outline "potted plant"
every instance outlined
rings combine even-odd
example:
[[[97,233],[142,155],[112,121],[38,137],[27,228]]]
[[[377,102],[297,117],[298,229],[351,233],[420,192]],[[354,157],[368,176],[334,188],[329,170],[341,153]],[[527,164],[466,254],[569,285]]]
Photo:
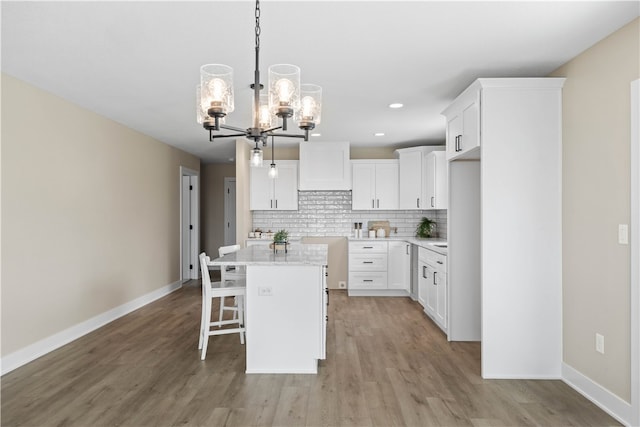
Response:
[[[435,230],[436,222],[426,217],[423,217],[418,225],[416,229],[416,237],[423,238],[427,238],[432,237],[432,234]]]
[[[278,231],[274,234],[273,241],[273,246],[275,252],[279,249],[284,249],[286,253],[287,251],[288,237],[288,231],[287,231],[283,229]]]

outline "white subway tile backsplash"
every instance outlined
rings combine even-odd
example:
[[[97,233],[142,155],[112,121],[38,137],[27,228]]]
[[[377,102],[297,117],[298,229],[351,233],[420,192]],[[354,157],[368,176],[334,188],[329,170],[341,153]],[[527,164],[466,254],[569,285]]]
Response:
[[[436,220],[436,237],[446,238],[447,224],[447,210],[411,211],[351,211],[351,191],[299,191],[298,211],[252,211],[253,228],[260,228],[264,231],[270,230],[287,229],[291,237],[320,236],[349,236],[353,234],[354,222],[362,222],[364,228],[370,220],[389,220],[392,228],[397,226],[397,234],[391,234],[400,237],[410,237],[415,235],[415,230],[421,218],[425,216]]]

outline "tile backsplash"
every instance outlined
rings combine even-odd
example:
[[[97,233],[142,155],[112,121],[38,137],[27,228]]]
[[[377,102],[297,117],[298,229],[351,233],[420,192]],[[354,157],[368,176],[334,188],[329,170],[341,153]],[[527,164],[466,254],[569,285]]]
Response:
[[[354,222],[362,222],[365,229],[369,220],[388,220],[392,229],[397,226],[397,235],[392,232],[391,236],[404,237],[411,237],[415,235],[415,230],[421,218],[425,216],[436,221],[436,237],[447,239],[447,210],[396,210],[352,211],[351,206],[351,191],[299,191],[298,211],[252,211],[253,223],[253,229],[260,228],[264,231],[272,230],[287,229],[291,237],[320,236],[349,236],[353,234]]]

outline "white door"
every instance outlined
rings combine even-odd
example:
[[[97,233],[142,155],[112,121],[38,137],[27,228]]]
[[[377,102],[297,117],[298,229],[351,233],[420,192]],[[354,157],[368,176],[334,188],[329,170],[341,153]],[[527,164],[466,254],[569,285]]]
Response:
[[[199,239],[199,203],[198,172],[180,166],[180,237],[181,243],[180,252],[181,280],[197,279],[199,271],[198,263]]]
[[[273,209],[273,179],[268,178],[268,167],[262,166],[264,167],[250,167],[250,210],[269,210]]]
[[[190,208],[191,202],[190,198],[191,190],[190,176],[182,176],[182,193],[181,207],[182,217],[181,225],[182,263],[181,261],[182,269],[182,279],[188,279],[191,275],[191,268],[193,268],[193,264],[190,258],[191,236]]]
[[[224,178],[225,188],[225,197],[224,201],[225,205],[224,232],[224,246],[236,244],[236,179],[226,177]]]
[[[285,164],[282,161],[278,166],[278,178],[268,180],[274,184],[274,197],[273,208],[280,210],[298,210],[297,165],[293,164]]]

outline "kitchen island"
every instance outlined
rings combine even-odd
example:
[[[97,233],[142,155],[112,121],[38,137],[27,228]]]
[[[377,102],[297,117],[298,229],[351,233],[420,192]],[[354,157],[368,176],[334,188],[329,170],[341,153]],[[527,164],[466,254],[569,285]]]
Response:
[[[328,293],[326,280],[328,245],[320,244],[290,244],[287,249],[275,252],[266,245],[251,246],[211,261],[210,266],[241,265],[246,266],[246,301],[245,314],[246,336],[246,373],[317,373],[318,360],[325,358]]]

